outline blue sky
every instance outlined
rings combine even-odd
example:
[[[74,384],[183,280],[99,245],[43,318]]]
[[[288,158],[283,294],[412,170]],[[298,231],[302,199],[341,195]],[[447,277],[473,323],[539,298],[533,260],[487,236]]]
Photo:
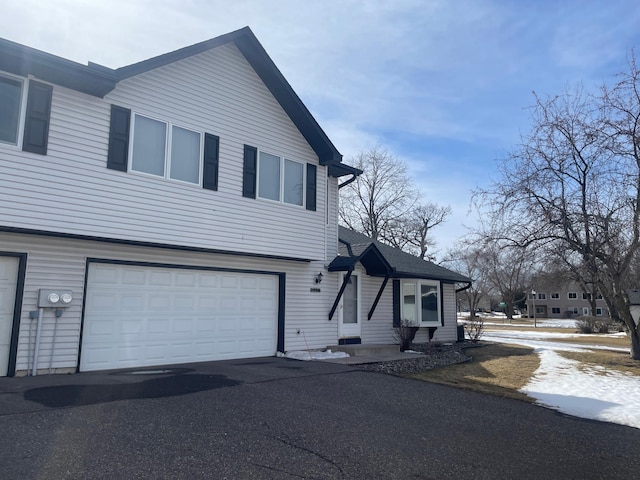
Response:
[[[490,185],[497,158],[503,158],[529,128],[527,106],[532,105],[532,92],[557,94],[580,81],[590,91],[625,68],[632,47],[640,46],[640,4],[635,0],[510,1],[506,0],[294,0],[112,0],[108,1],[52,0],[22,0],[3,4],[1,37],[83,63],[91,61],[115,68],[171,51],[248,25],[349,163],[358,152],[380,144],[407,163],[426,200],[452,206],[453,213],[446,225],[434,232],[442,253],[467,231],[463,227],[475,225],[474,213],[468,216],[471,189]]]

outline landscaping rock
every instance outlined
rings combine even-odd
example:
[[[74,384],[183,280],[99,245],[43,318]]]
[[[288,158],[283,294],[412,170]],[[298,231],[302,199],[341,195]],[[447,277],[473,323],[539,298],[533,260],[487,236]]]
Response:
[[[362,370],[395,375],[403,375],[417,373],[433,369],[439,367],[465,362],[471,360],[470,356],[466,355],[462,346],[450,344],[412,344],[412,350],[422,352],[422,354],[416,354],[415,358],[357,365]]]

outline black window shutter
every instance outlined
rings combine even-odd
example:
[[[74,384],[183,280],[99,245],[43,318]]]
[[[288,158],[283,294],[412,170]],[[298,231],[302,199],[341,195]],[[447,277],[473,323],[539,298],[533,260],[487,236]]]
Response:
[[[205,134],[203,170],[203,189],[217,190],[218,186],[219,147],[219,137],[206,133]]]
[[[306,210],[316,211],[316,203],[317,167],[312,164],[307,164],[306,193]]]
[[[127,171],[128,163],[129,135],[131,110],[114,105],[111,105],[111,112],[107,168],[125,172]]]
[[[256,198],[257,165],[257,148],[246,145],[244,147],[243,178],[243,197]]]
[[[23,139],[23,150],[29,152],[46,155],[47,151],[50,117],[52,94],[53,89],[51,85],[44,84],[33,81],[29,81],[26,115],[25,120],[25,127]]]
[[[400,314],[400,280],[394,279],[393,282],[393,327],[401,327]]]

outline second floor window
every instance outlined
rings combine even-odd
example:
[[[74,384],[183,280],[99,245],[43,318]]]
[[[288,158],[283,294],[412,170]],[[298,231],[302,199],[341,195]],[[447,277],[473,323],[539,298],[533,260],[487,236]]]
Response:
[[[131,170],[195,184],[200,184],[202,148],[202,134],[192,130],[156,120],[135,113],[132,128],[133,135],[131,161]]]
[[[303,206],[305,178],[304,177],[304,164],[260,151],[258,158],[258,197],[266,199],[285,203],[293,205]]]
[[[23,85],[21,81],[16,79],[0,76],[0,142],[17,145],[21,113],[22,95]]]
[[[577,293],[575,292],[568,292],[568,299],[577,299]]]

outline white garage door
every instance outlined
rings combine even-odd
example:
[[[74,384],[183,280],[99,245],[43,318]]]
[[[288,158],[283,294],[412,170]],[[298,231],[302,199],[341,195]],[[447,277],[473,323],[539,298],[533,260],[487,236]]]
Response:
[[[4,257],[0,256],[0,376],[7,376],[7,372],[11,340],[17,281],[19,261],[17,257]]]
[[[82,340],[80,370],[87,371],[255,357],[274,355],[276,351],[278,315],[278,277],[274,275],[97,263],[89,263]]]

